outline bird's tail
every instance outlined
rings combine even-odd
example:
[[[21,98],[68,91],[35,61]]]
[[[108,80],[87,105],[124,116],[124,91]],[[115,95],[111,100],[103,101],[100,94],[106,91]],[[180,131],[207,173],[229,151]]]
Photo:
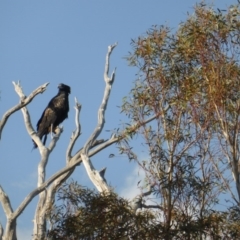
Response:
[[[47,134],[42,134],[38,132],[37,134],[41,141],[44,135],[43,144],[45,145],[47,138]],[[32,140],[34,145],[33,148],[34,149],[36,149],[38,147],[35,141],[33,140]]]
[[[33,140],[32,139],[33,143],[33,146],[34,144],[33,149],[36,149],[38,147],[35,141]],[[41,139],[42,139],[42,135],[41,137],[39,132],[37,132],[38,137]]]
[[[36,149],[38,147],[34,140],[32,140],[33,142],[33,149]]]

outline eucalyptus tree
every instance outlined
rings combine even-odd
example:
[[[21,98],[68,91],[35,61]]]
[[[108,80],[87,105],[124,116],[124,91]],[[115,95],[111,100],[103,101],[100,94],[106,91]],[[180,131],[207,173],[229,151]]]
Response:
[[[135,131],[131,131],[132,126],[129,127],[129,138],[121,141],[120,151],[128,155],[129,159],[136,161],[146,174],[145,186],[150,188],[155,197],[155,206],[162,215],[162,220],[165,231],[165,239],[172,239],[174,231],[181,230],[181,235],[176,239],[203,239],[205,235],[219,237],[228,235],[209,223],[224,221],[226,231],[226,222],[220,212],[213,214],[219,206],[220,199],[230,201],[232,206],[239,206],[240,200],[240,173],[239,146],[240,134],[239,129],[240,99],[240,68],[239,64],[240,56],[239,46],[240,40],[240,10],[238,5],[232,6],[227,10],[217,10],[204,4],[200,4],[195,7],[194,13],[188,17],[186,21],[181,23],[176,32],[166,26],[153,26],[144,35],[132,40],[132,51],[127,57],[128,63],[138,69],[137,77],[129,96],[124,99],[122,110],[134,124],[142,126]],[[139,153],[139,147],[135,148],[131,139],[135,139],[135,135],[143,138],[141,147],[145,152],[142,157]],[[156,119],[149,124],[140,125],[152,116]]]

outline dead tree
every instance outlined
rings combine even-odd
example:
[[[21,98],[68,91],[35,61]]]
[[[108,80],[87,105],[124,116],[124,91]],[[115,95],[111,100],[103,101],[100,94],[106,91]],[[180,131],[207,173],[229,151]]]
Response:
[[[0,222],[0,239],[7,240],[13,240],[17,239],[16,224],[18,218],[31,201],[37,196],[39,196],[39,200],[35,211],[33,235],[33,240],[41,239],[45,239],[47,230],[46,228],[47,216],[49,210],[54,202],[54,199],[57,188],[65,181],[69,178],[74,171],[76,166],[83,162],[85,168],[90,179],[100,193],[109,193],[111,190],[104,177],[105,171],[97,171],[91,161],[91,157],[112,144],[128,135],[124,132],[117,135],[112,135],[108,140],[101,140],[97,139],[104,126],[105,120],[105,113],[115,76],[115,69],[109,77],[109,68],[110,56],[117,43],[108,47],[104,73],[104,80],[106,84],[102,101],[98,111],[98,122],[95,129],[85,144],[83,148],[79,149],[75,155],[72,155],[72,150],[75,143],[81,133],[81,126],[79,120],[81,106],[75,97],[75,120],[76,128],[71,137],[66,154],[66,166],[47,179],[45,175],[49,157],[55,146],[62,132],[62,128],[58,127],[55,135],[48,146],[44,146],[34,130],[31,123],[30,116],[26,107],[39,93],[43,93],[46,89],[48,83],[46,83],[36,89],[27,97],[24,94],[19,82],[17,83],[13,82],[16,92],[20,98],[20,103],[10,109],[4,114],[0,123],[0,138],[4,127],[9,117],[16,111],[21,110],[22,112],[27,132],[38,146],[41,158],[38,167],[38,178],[37,187],[31,192],[25,198],[16,209],[12,208],[11,202],[5,190],[0,186],[0,201],[7,218],[7,222],[5,228],[3,228]],[[131,129],[134,131],[142,125],[151,121],[156,117],[152,117],[144,122],[133,125]],[[133,207],[136,211],[136,202]]]

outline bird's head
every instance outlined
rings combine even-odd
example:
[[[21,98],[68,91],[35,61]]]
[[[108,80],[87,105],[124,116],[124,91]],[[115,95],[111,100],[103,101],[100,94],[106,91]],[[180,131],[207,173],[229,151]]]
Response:
[[[71,92],[71,88],[69,86],[62,83],[61,82],[58,86],[58,87],[60,91],[64,91],[70,94]]]

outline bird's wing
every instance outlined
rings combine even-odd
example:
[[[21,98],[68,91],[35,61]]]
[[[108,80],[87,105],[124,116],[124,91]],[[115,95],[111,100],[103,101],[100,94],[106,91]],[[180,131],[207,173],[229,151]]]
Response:
[[[44,135],[49,133],[51,130],[51,126],[53,128],[52,123],[53,125],[57,117],[56,113],[53,108],[47,107],[44,111],[41,118],[39,120],[37,124],[38,130],[38,134],[40,138]]]

